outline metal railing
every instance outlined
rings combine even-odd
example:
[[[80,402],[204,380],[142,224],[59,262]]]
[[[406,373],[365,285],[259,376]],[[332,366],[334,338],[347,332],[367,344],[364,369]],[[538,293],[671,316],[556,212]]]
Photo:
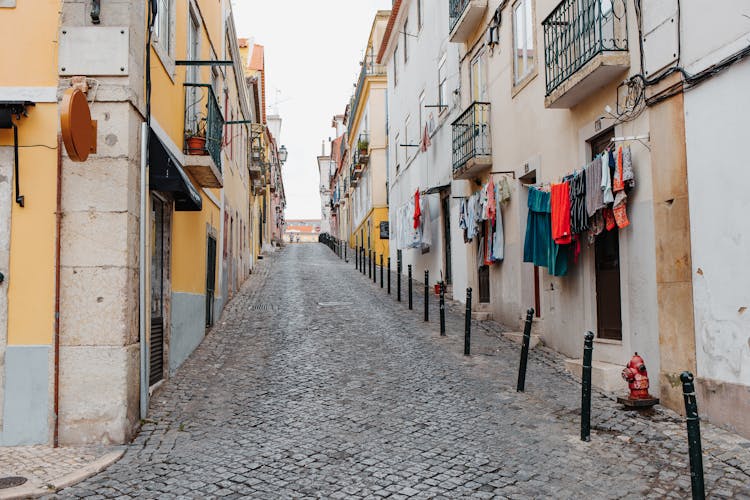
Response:
[[[452,32],[457,23],[467,6],[471,0],[450,0],[449,7],[449,32]]]
[[[490,113],[490,103],[484,102],[473,102],[452,124],[452,156],[454,172],[460,169],[472,158],[479,156],[491,156]]]
[[[365,80],[368,76],[383,75],[387,74],[385,65],[379,64],[376,63],[376,57],[374,53],[369,53],[361,63],[361,69],[356,88],[355,94],[352,100],[352,104],[350,110],[349,128],[346,133],[351,134],[351,127],[354,120],[352,119],[356,114],[364,87]]]
[[[563,0],[542,23],[544,34],[546,93],[549,94],[599,53],[606,51],[628,51],[626,0]]]
[[[184,83],[185,95],[184,148],[184,152],[188,154],[210,154],[220,172],[221,170],[221,152],[223,136],[224,119],[218,104],[211,84],[193,83]]]

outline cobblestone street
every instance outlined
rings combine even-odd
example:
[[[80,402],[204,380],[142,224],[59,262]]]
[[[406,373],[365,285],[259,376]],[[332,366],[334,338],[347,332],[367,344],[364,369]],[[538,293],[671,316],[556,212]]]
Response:
[[[624,411],[607,395],[594,392],[591,443],[579,441],[580,384],[561,369],[560,357],[542,347],[531,351],[525,394],[514,392],[519,347],[499,335],[501,328],[492,323],[475,323],[475,355],[463,357],[463,306],[454,303],[448,309],[448,337],[439,337],[437,300],[431,297],[430,323],[423,322],[421,287],[417,286],[414,310],[399,302],[385,291],[321,244],[293,245],[264,259],[199,348],[152,399],[148,420],[121,460],[98,475],[57,494],[62,497],[151,498],[255,497],[260,498],[408,498],[583,497],[587,498],[690,497],[690,483],[685,425],[675,413],[659,409],[647,417]],[[706,488],[711,497],[750,498],[750,442],[703,423]]]

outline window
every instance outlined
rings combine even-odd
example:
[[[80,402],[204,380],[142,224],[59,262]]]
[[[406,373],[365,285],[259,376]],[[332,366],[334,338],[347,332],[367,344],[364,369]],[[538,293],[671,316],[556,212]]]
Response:
[[[485,66],[484,53],[480,53],[471,61],[471,71],[470,75],[471,79],[471,93],[473,101],[480,102],[485,102],[487,99],[486,71]]]
[[[418,30],[422,30],[421,29],[423,25],[423,0],[417,0],[417,14]]]
[[[171,20],[172,12],[170,6],[172,0],[157,0],[157,13],[154,26],[154,30],[155,40],[167,54],[171,54],[171,35],[170,31],[171,27]]]
[[[444,54],[441,59],[438,68],[438,94],[439,104],[444,107],[439,108],[440,112],[447,108],[447,97],[446,93],[447,89],[447,77],[445,68],[446,62],[446,55]]]
[[[400,170],[400,135],[396,133],[394,140],[394,149],[395,147],[394,156],[396,165],[395,170],[395,174],[398,175]]]
[[[411,144],[410,139],[411,137],[409,132],[410,122],[411,119],[409,114],[405,119],[404,134],[405,154],[405,160],[407,164],[411,158],[409,145]]]
[[[533,0],[520,0],[513,6],[514,56],[514,84],[518,84],[531,74],[535,67],[533,15],[531,1]]]
[[[425,93],[426,92],[422,91],[419,96],[419,111],[418,115],[419,119],[418,126],[418,132],[420,140],[419,142],[421,143],[422,137],[423,132],[424,134],[424,129],[423,112],[425,100]]]
[[[397,85],[398,81],[397,71],[398,61],[398,46],[396,45],[394,49],[393,58],[393,73],[394,87]]]
[[[404,22],[403,31],[403,48],[404,62],[405,64],[408,60],[408,20],[407,18]]]

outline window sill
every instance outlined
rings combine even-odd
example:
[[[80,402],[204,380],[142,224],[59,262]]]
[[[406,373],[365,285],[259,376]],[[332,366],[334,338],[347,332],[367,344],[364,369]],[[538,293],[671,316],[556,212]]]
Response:
[[[176,67],[175,60],[157,41],[152,42],[152,46],[162,66],[169,77],[174,84],[176,73]]]
[[[514,84],[512,90],[512,99],[519,93],[532,81],[536,78],[538,74],[538,70],[535,68],[530,74],[526,76],[519,82]]]
[[[617,345],[622,346],[622,340],[607,339],[596,337],[592,340],[596,343],[602,344]]]

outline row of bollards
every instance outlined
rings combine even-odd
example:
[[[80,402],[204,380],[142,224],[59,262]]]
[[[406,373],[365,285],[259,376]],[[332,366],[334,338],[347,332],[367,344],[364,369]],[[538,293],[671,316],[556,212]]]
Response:
[[[693,374],[686,371],[680,375],[683,388],[689,449],[692,498],[696,500],[705,499],[705,489],[699,419],[695,391]],[[584,342],[581,383],[581,406],[580,439],[588,443],[591,438],[591,418],[592,376],[594,333],[588,330],[584,337]],[[516,388],[517,392],[524,392],[528,365],[534,309],[530,307],[526,312]],[[364,248],[356,248],[355,267],[370,278],[377,284],[377,274],[376,253],[370,250],[366,254]],[[466,288],[466,301],[464,337],[464,356],[471,356],[471,336],[472,288]],[[439,303],[440,335],[446,336],[445,313],[445,282],[438,283]],[[424,321],[429,322],[429,270],[424,271]],[[408,309],[413,310],[413,286],[412,265],[407,265],[407,289]],[[401,278],[403,267],[399,254],[396,264],[396,300],[401,303]],[[391,295],[391,257],[387,258],[387,293]],[[380,288],[384,288],[384,256],[380,254]],[[336,245],[331,248],[342,258],[346,258],[346,245],[337,249]]]
[[[683,394],[686,413],[686,422],[688,438],[692,496],[693,500],[704,500],[705,492],[699,418],[695,393],[694,380],[692,373],[685,371],[680,376],[683,388]],[[584,337],[584,345],[582,367],[580,440],[590,442],[591,420],[592,369],[594,332],[588,331]],[[534,308],[529,308],[527,312],[523,335],[521,353],[517,383],[517,392],[524,392]],[[467,317],[470,310],[470,295],[467,295]],[[469,353],[468,333],[465,348],[465,354]],[[467,332],[469,331],[469,323],[467,319]]]

